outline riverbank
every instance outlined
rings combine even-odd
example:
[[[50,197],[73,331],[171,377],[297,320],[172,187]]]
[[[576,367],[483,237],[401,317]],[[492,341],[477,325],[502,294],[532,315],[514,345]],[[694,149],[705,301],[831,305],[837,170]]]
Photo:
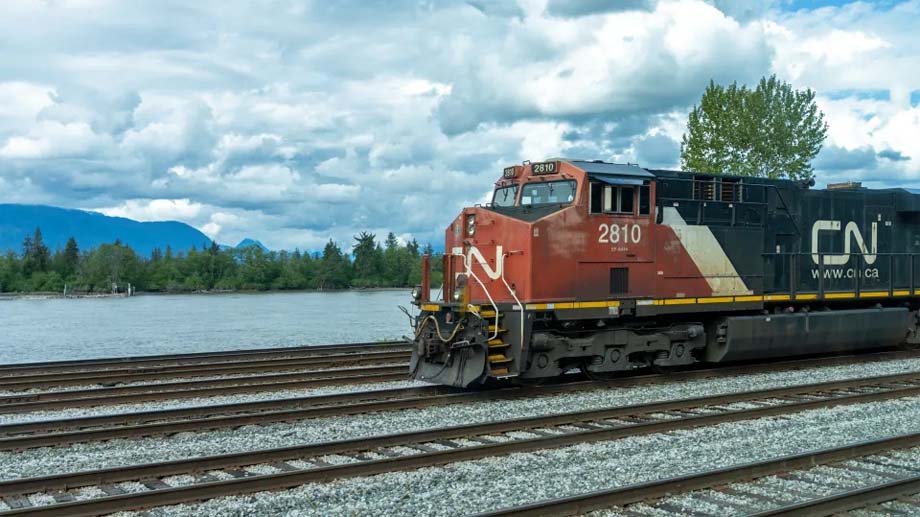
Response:
[[[130,296],[182,296],[191,295],[198,296],[202,295],[215,296],[219,295],[276,294],[320,293],[371,292],[391,292],[410,291],[411,287],[381,287],[377,288],[318,289],[282,290],[211,290],[174,292],[144,291],[135,292]],[[25,300],[66,299],[128,298],[127,293],[69,293],[65,295],[61,293],[39,292],[31,293],[0,293],[0,301]]]

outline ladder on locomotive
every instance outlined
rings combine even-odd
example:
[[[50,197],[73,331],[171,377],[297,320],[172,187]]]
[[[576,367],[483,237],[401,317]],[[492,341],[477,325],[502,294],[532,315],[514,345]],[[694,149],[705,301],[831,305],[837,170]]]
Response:
[[[490,376],[495,377],[505,377],[510,376],[510,366],[513,361],[510,351],[510,344],[506,342],[507,329],[503,327],[504,313],[499,314],[496,322],[496,311],[493,306],[492,308],[484,308],[478,313],[488,324],[488,334],[490,338],[487,343],[488,347],[488,360],[490,371]]]

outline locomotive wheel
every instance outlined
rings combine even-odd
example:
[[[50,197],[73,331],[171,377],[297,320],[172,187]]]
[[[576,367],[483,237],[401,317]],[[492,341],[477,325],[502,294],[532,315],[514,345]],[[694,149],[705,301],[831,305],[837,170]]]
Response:
[[[623,372],[605,372],[601,373],[597,372],[593,372],[588,369],[589,364],[587,360],[579,367],[580,370],[589,380],[597,382],[603,382],[612,380],[618,377],[618,374]]]

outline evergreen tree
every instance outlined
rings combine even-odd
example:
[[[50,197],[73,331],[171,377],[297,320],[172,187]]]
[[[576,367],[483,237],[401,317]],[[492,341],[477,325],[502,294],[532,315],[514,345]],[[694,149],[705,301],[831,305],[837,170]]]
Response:
[[[354,264],[354,285],[360,287],[372,287],[380,285],[380,281],[383,258],[383,251],[376,243],[374,233],[363,232],[354,238],[356,242],[353,246]]]
[[[80,254],[78,246],[75,238],[71,236],[66,243],[64,249],[55,260],[56,265],[55,270],[64,280],[73,278],[76,274],[79,266]]]
[[[338,289],[347,287],[349,284],[349,264],[347,259],[334,241],[330,239],[324,248],[322,256],[319,262],[317,277],[317,287],[321,289]]]
[[[33,236],[25,238],[23,244],[24,270],[27,276],[37,272],[47,272],[50,265],[50,251],[44,243],[40,228],[36,227]]]

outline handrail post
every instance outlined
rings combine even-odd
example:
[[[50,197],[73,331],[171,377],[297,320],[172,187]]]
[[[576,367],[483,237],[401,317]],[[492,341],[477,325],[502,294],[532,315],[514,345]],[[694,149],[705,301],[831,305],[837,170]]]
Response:
[[[894,286],[894,280],[893,259],[893,255],[889,253],[888,258],[888,269],[889,279],[888,296],[891,297],[893,296]]]
[[[915,256],[912,252],[909,256],[909,260],[910,272],[909,271],[910,287],[909,285],[910,291],[909,296],[914,296],[914,291],[915,275],[914,270],[915,262],[914,260]]]
[[[856,299],[860,298],[861,290],[860,268],[858,266],[858,259],[857,261],[857,266],[852,269],[854,269],[855,287],[855,297]]]
[[[430,257],[427,253],[422,255],[421,260],[422,273],[421,286],[420,301],[424,302],[428,302],[430,299]]]
[[[819,274],[818,285],[819,298],[823,300],[825,292],[824,281],[824,273],[825,271],[823,258],[823,254],[819,252],[818,255],[819,258],[818,263]]]
[[[443,279],[442,283],[443,299],[444,303],[451,303],[450,294],[454,288],[454,281],[452,263],[453,265],[453,254],[445,252],[443,256]]]

